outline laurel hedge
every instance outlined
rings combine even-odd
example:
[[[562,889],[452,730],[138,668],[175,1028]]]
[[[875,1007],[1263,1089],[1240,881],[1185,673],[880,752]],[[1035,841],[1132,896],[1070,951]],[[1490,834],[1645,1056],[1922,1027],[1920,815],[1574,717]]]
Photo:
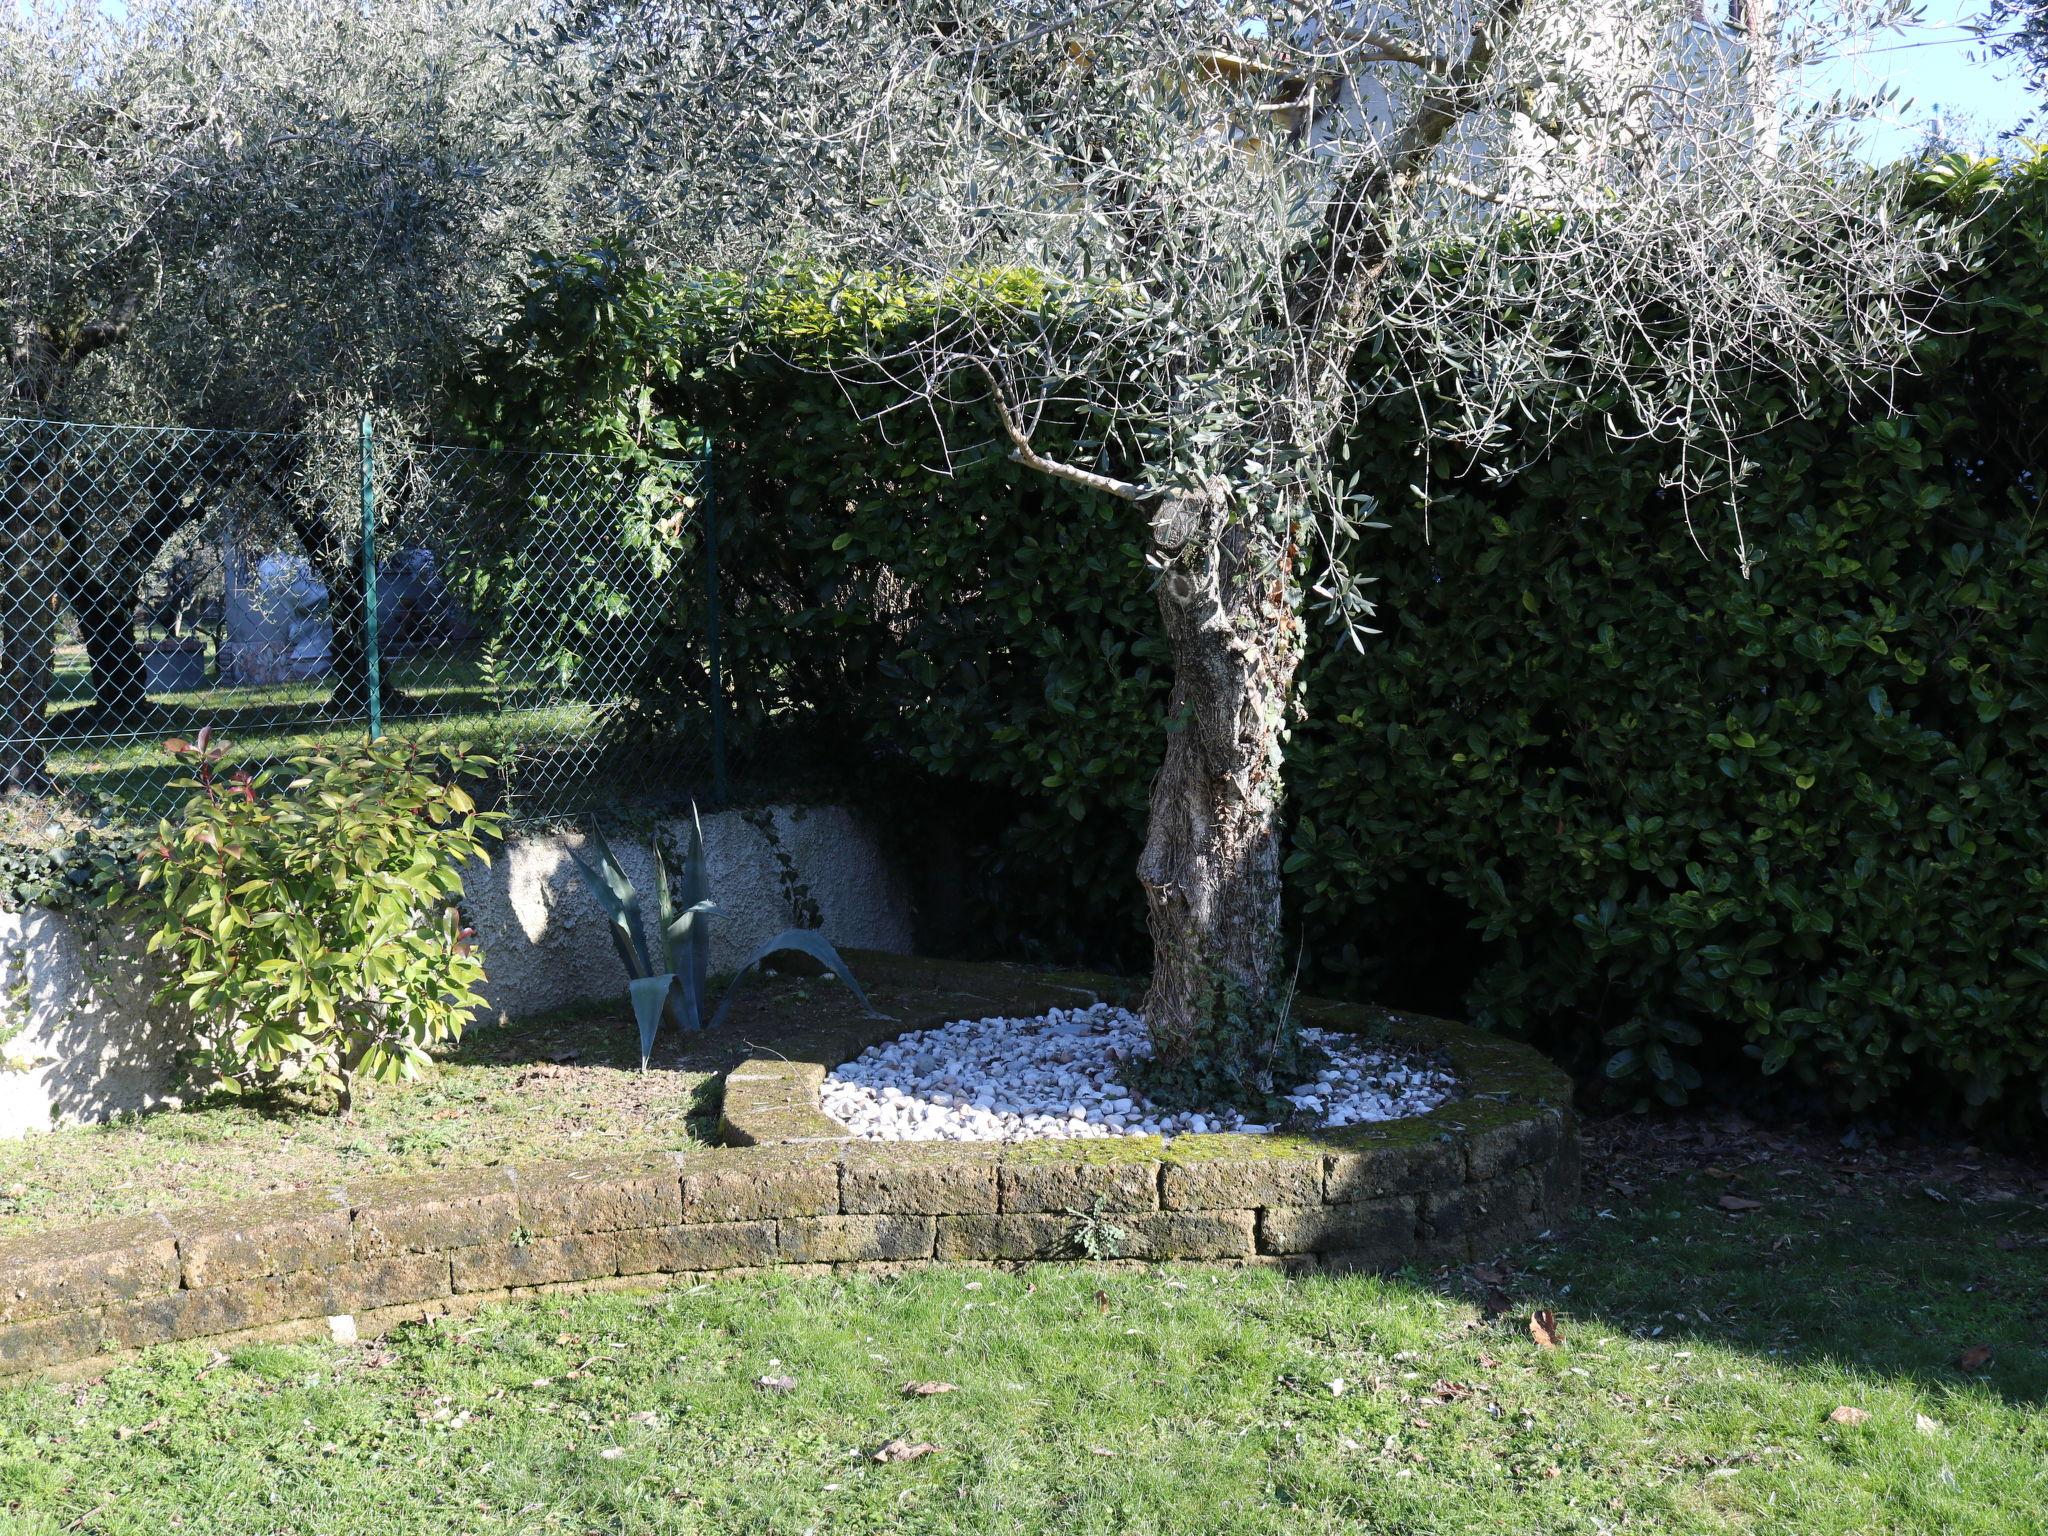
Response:
[[[1763,1072],[1854,1110],[1891,1103],[2037,1121],[2048,1109],[2048,480],[2048,162],[2033,160],[1951,194],[1975,219],[1972,256],[1937,301],[1933,340],[1888,407],[1843,399],[1802,420],[1763,390],[1741,516],[1755,559],[1744,575],[1725,505],[1675,501],[1658,451],[1582,434],[1509,482],[1440,481],[1426,520],[1408,492],[1418,425],[1389,407],[1363,424],[1351,450],[1391,525],[1362,551],[1385,599],[1378,638],[1316,651],[1290,756],[1290,910],[1308,977],[1321,987],[1446,1008],[1544,1043],[1622,1095],[1682,1101],[1708,1072]],[[1031,477],[995,453],[972,413],[890,412],[815,370],[859,327],[919,320],[916,299],[831,304],[831,278],[769,312],[744,304],[737,283],[666,282],[624,264],[586,260],[550,267],[480,374],[482,414],[509,431],[546,423],[576,442],[645,451],[688,421],[717,441],[727,661],[742,743],[761,753],[786,726],[853,791],[868,789],[928,860],[947,855],[965,877],[944,904],[955,946],[1143,963],[1142,904],[1131,873],[1165,720],[1166,683],[1137,520],[1128,508]],[[694,730],[687,689],[650,683],[650,720]],[[692,610],[653,679],[686,677]]]

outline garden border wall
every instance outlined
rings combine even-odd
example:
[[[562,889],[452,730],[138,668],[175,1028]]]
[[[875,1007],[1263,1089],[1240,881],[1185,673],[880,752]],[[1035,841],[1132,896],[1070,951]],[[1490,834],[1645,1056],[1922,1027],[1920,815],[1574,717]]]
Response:
[[[1007,1144],[858,1142],[815,1108],[823,1072],[876,1040],[955,1016],[863,1020],[789,1041],[786,1057],[750,1059],[727,1074],[724,1147],[364,1181],[0,1241],[0,1375],[35,1370],[93,1373],[130,1350],[181,1340],[373,1333],[396,1323],[523,1295],[795,1266],[807,1269],[1081,1258],[1087,1228],[1097,1257],[1371,1269],[1481,1258],[1558,1220],[1577,1192],[1578,1158],[1568,1078],[1529,1049],[1461,1026],[1343,1006],[1308,1005],[1318,1025],[1372,1033],[1442,1055],[1461,1079],[1463,1095],[1413,1120],[1300,1136],[1213,1135]]]

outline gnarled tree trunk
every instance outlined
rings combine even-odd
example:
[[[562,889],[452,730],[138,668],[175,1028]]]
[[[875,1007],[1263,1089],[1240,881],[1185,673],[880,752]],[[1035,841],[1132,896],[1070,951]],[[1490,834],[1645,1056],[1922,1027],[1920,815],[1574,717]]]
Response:
[[[1167,562],[1157,594],[1175,670],[1165,761],[1153,783],[1147,839],[1138,871],[1147,895],[1155,970],[1144,1010],[1157,1064],[1189,1084],[1265,1092],[1276,1059],[1292,1054],[1292,1036],[1273,1005],[1281,919],[1281,780],[1283,743],[1303,641],[1293,541],[1285,508],[1229,508],[1227,487],[1213,484],[1207,492],[1165,498],[1152,518],[1155,546]]]

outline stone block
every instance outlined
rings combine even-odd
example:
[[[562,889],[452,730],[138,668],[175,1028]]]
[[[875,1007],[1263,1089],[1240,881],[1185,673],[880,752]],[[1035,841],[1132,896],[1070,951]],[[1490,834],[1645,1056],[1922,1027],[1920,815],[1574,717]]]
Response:
[[[339,1190],[319,1193],[273,1195],[187,1213],[172,1213],[168,1220],[177,1237],[184,1287],[197,1290],[244,1279],[329,1268],[351,1259],[351,1209]]]
[[[1469,1135],[1467,1177],[1471,1183],[1484,1183],[1509,1170],[1546,1161],[1560,1150],[1565,1130],[1563,1113],[1553,1107],[1529,1109],[1497,1123],[1476,1128]]]
[[[103,1325],[101,1313],[88,1311],[41,1317],[33,1320],[0,1325],[0,1376],[52,1367],[92,1357],[100,1351]]]
[[[1415,1196],[1401,1196],[1309,1208],[1266,1208],[1259,1215],[1258,1246],[1262,1253],[1364,1252],[1399,1260],[1413,1253],[1418,1235],[1418,1204]]]
[[[622,1275],[694,1272],[771,1265],[777,1260],[776,1224],[772,1219],[726,1223],[708,1223],[622,1232],[617,1235],[618,1269]]]
[[[121,1349],[138,1348],[262,1327],[306,1315],[303,1286],[290,1284],[289,1280],[309,1281],[309,1276],[282,1277],[273,1275],[241,1280],[194,1290],[181,1290],[108,1308],[104,1316],[103,1337],[106,1347]]]
[[[1016,1261],[1077,1257],[1073,1219],[1062,1215],[962,1215],[938,1216],[934,1255],[942,1261]]]
[[[453,1291],[460,1293],[567,1283],[614,1275],[618,1262],[618,1235],[604,1232],[555,1237],[538,1237],[519,1242],[494,1242],[452,1252],[449,1258]]]
[[[1159,1186],[1164,1148],[1157,1138],[1110,1138],[1082,1143],[1062,1142],[1019,1143],[1005,1148],[998,1166],[999,1205],[1003,1214],[1045,1214],[1074,1212],[1139,1213],[1159,1210]]]
[[[683,1223],[727,1223],[839,1213],[839,1172],[829,1155],[807,1155],[768,1147],[711,1153],[690,1163],[683,1180]]]
[[[518,1231],[530,1240],[679,1224],[682,1219],[680,1157],[659,1155],[548,1163],[520,1169],[517,1176]]]
[[[422,1176],[373,1179],[349,1186],[354,1256],[361,1261],[398,1254],[439,1252],[510,1239],[518,1229],[517,1194],[509,1170],[485,1168]]]
[[[1323,1198],[1323,1156],[1319,1150],[1287,1139],[1272,1149],[1258,1144],[1269,1139],[1223,1135],[1179,1137],[1172,1144],[1160,1179],[1161,1206],[1168,1210],[1220,1210],[1275,1205],[1296,1207],[1313,1205]]]
[[[932,1258],[935,1246],[935,1217],[924,1215],[888,1214],[858,1214],[783,1219],[778,1222],[777,1250],[780,1262],[791,1264],[907,1261]]]
[[[131,1300],[177,1289],[180,1273],[176,1242],[171,1229],[160,1216],[151,1215],[100,1222],[70,1231],[0,1241],[0,1325]]]
[[[1424,1140],[1396,1140],[1380,1146],[1364,1143],[1329,1155],[1325,1158],[1323,1200],[1335,1204],[1349,1204],[1456,1188],[1465,1178],[1465,1153],[1455,1140],[1434,1137]]]
[[[999,1153],[994,1147],[952,1143],[853,1143],[841,1155],[843,1209],[849,1214],[994,1214],[1000,1209],[997,1176]]]
[[[1131,1217],[1113,1224],[1124,1227],[1130,1235],[1119,1256],[1157,1260],[1207,1260],[1251,1257],[1255,1252],[1255,1211],[1248,1209],[1194,1211],[1180,1210]]]
[[[410,1254],[355,1261],[328,1269],[315,1276],[291,1277],[289,1284],[301,1297],[305,1316],[326,1316],[366,1313],[383,1308],[444,1299],[451,1294],[450,1262],[445,1254]]]

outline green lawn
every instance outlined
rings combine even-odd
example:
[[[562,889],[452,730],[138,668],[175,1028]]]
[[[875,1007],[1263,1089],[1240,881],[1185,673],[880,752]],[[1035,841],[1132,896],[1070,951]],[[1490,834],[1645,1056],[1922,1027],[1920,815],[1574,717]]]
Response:
[[[93,705],[90,677],[82,647],[59,647],[46,748],[48,771],[73,791],[101,794],[144,817],[171,813],[184,795],[171,785],[188,772],[162,752],[164,740],[210,725],[235,748],[229,765],[260,769],[305,752],[359,744],[367,732],[363,710],[333,707],[331,678],[153,695],[151,718],[107,732],[77,729]],[[493,689],[475,653],[451,651],[390,658],[385,679],[398,696],[383,721],[388,734],[425,737],[440,745],[481,751],[514,766],[522,788],[543,798],[589,772],[616,699],[577,697],[569,682],[530,660],[504,665]]]
[[[2048,1186],[2033,1173],[1891,1160],[1752,1138],[1616,1150],[1609,1135],[1593,1156],[1583,1218],[1568,1235],[1509,1256],[1507,1269],[1300,1280],[1265,1271],[1039,1269],[1021,1274],[941,1268],[894,1278],[788,1276],[504,1306],[364,1345],[169,1350],[89,1386],[32,1385],[0,1393],[0,1530],[162,1533],[835,1532],[2041,1532],[2047,1503]],[[939,1447],[916,1461],[879,1465],[872,1453],[895,1437]],[[1562,1347],[1541,1349],[1527,1326],[1532,1308],[1555,1308]],[[957,1392],[907,1399],[911,1380],[949,1381]]]

